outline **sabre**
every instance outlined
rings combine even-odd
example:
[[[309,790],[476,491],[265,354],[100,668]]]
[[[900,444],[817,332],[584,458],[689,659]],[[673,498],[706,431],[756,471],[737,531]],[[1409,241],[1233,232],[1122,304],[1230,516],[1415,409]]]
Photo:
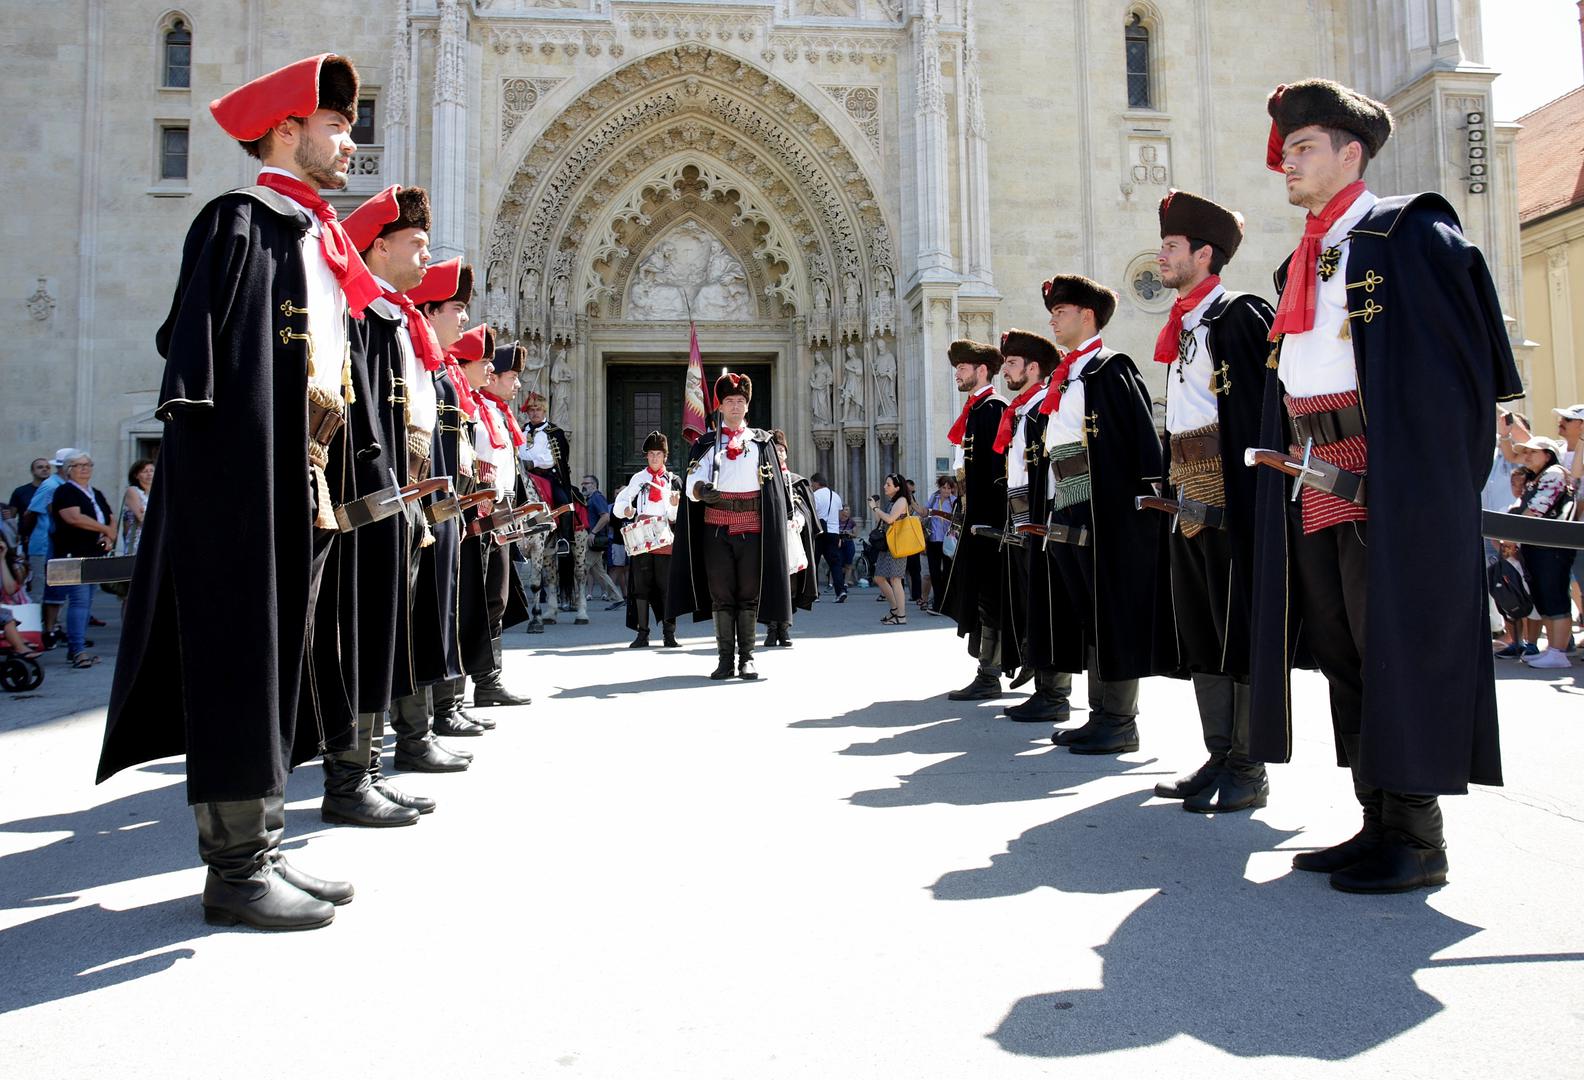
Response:
[[[1295,459],[1282,452],[1268,449],[1250,448],[1245,451],[1245,464],[1250,467],[1261,465],[1271,468],[1298,479],[1299,484],[1295,486],[1293,498],[1296,499],[1299,486],[1311,487],[1361,506],[1366,505],[1365,476],[1343,469],[1312,454],[1312,441],[1302,460]]]

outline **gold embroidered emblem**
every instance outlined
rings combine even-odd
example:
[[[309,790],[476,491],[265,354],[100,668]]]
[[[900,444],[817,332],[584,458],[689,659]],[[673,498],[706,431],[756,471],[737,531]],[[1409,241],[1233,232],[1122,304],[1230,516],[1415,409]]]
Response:
[[[1362,288],[1366,294],[1372,294],[1377,286],[1384,284],[1384,278],[1372,270],[1368,270],[1361,281],[1347,284],[1346,289]]]
[[[1323,250],[1317,262],[1317,273],[1321,281],[1329,281],[1340,267],[1342,253],[1339,247],[1330,247]]]

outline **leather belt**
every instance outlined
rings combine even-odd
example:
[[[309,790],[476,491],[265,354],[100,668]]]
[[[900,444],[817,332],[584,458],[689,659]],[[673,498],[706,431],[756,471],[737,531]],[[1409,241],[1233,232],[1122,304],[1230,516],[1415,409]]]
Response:
[[[408,479],[413,482],[428,479],[431,466],[431,458],[426,455],[420,456],[409,448],[408,455]]]
[[[1221,454],[1219,438],[1217,434],[1196,436],[1173,436],[1170,441],[1171,460],[1174,464],[1183,465],[1219,459]]]
[[[1303,445],[1312,440],[1318,447],[1340,442],[1348,438],[1365,434],[1364,416],[1360,407],[1355,404],[1339,409],[1291,417],[1297,444]]]
[[[1089,474],[1090,470],[1088,451],[1086,450],[1078,454],[1058,459],[1052,456],[1051,465],[1058,480],[1071,479]]]
[[[322,446],[327,446],[345,423],[345,419],[341,412],[323,405],[309,398],[308,403],[308,436],[310,440]]]

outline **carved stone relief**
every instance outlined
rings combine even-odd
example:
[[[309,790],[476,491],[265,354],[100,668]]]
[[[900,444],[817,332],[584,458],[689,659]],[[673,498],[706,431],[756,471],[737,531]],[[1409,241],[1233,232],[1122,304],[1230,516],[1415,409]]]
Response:
[[[624,309],[630,319],[659,320],[690,318],[714,321],[752,318],[756,311],[749,293],[745,269],[720,240],[696,221],[688,221],[666,234],[640,262]]]
[[[39,277],[34,291],[24,302],[30,316],[33,320],[41,322],[50,318],[56,306],[56,300],[50,293],[48,279],[44,277]]]
[[[880,89],[876,87],[861,86],[821,85],[821,90],[843,107],[847,114],[864,134],[871,147],[879,153],[882,149],[882,129],[880,117]]]
[[[562,345],[556,348],[554,359],[550,367],[549,419],[558,426],[569,429],[572,414],[574,374],[567,346]]]
[[[1129,133],[1126,137],[1124,172],[1120,186],[1124,198],[1131,199],[1137,194],[1143,194],[1143,189],[1162,188],[1161,195],[1171,184],[1170,151],[1170,137],[1157,134]]]
[[[865,373],[863,358],[857,346],[849,342],[844,348],[843,368],[844,376],[840,392],[842,404],[842,421],[848,424],[862,424],[865,419],[865,397],[864,393]]]
[[[500,143],[504,145],[523,119],[534,107],[544,95],[565,80],[557,78],[539,78],[514,77],[501,79],[501,98]]]
[[[811,405],[815,426],[828,427],[834,425],[833,396],[835,385],[834,375],[827,350],[819,349],[814,352],[813,368],[810,375]]]
[[[896,420],[898,416],[897,383],[898,365],[891,341],[885,337],[879,337],[875,343],[876,351],[873,364],[875,391],[875,411],[878,420]]]

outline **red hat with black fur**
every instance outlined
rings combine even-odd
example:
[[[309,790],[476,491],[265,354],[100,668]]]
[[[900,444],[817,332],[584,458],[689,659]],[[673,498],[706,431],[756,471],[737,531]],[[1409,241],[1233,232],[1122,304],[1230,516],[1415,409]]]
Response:
[[[496,344],[494,330],[487,324],[481,324],[464,332],[447,352],[460,363],[478,362],[489,359],[493,365]]]
[[[343,226],[358,252],[366,252],[377,238],[408,229],[430,230],[431,224],[430,204],[426,191],[421,188],[403,188],[399,185],[393,185],[368,200],[344,219]]]
[[[227,134],[243,144],[255,143],[276,125],[290,117],[306,118],[320,108],[335,110],[351,122],[355,121],[359,82],[357,71],[349,58],[326,53],[306,58],[255,79],[211,102],[209,108],[216,121]]]
[[[422,283],[407,292],[408,297],[415,305],[438,304],[456,301],[465,305],[471,301],[473,289],[473,272],[470,265],[463,264],[460,256],[429,265]]]
[[[1314,126],[1343,131],[1356,137],[1364,148],[1366,161],[1377,155],[1394,132],[1394,122],[1388,106],[1331,80],[1316,78],[1278,87],[1268,96],[1267,107],[1272,123],[1267,148],[1267,168],[1282,173],[1282,150],[1286,138],[1300,128]]]

